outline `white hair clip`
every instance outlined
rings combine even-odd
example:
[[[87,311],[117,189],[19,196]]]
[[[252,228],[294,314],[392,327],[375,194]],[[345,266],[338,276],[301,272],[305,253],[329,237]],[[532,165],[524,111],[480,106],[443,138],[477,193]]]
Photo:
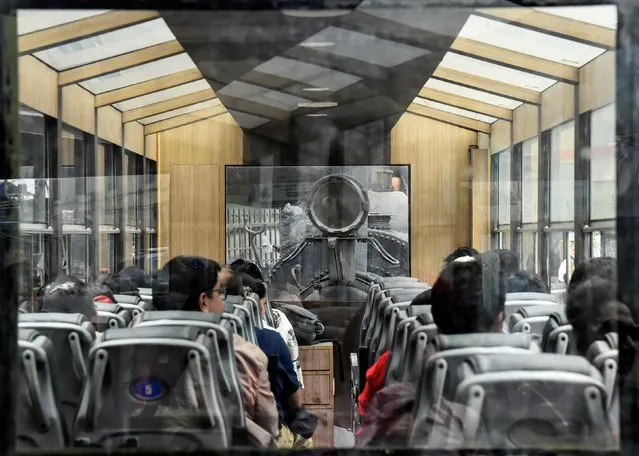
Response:
[[[463,256],[454,260],[455,263],[463,263],[472,262],[476,261],[476,258],[471,256]]]

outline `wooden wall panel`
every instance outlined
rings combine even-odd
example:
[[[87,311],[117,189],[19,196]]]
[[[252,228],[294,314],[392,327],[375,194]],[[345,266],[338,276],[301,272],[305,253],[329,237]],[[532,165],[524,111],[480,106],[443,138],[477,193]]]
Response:
[[[98,124],[99,138],[120,146],[122,145],[122,116],[120,111],[110,106],[106,106],[98,109]]]
[[[542,97],[541,130],[545,131],[574,117],[574,86],[562,82],[558,82],[541,93]]]
[[[469,165],[468,146],[478,142],[477,133],[410,113],[405,113],[393,128],[391,134],[391,163],[411,165],[411,274],[432,284],[437,277],[442,264],[442,259],[457,247],[471,244]]]
[[[144,146],[145,142],[144,135],[144,129],[142,125],[138,122],[131,122],[125,124],[125,147],[129,150],[138,154],[143,155],[144,153]]]
[[[538,115],[539,111],[537,106],[528,104],[523,104],[514,110],[513,115],[513,143],[515,144],[534,137],[538,135]]]
[[[156,161],[158,160],[157,146],[158,136],[157,134],[151,134],[153,135],[148,135],[144,137],[145,145],[145,153],[147,158]]]
[[[510,147],[511,143],[511,126],[510,122],[499,120],[491,124],[490,145],[490,152],[495,153],[499,152]]]
[[[185,164],[175,164],[170,167],[171,178],[170,193],[170,253],[171,257],[178,255],[198,255],[219,260],[219,256],[214,253],[219,251],[218,246],[220,235],[220,230],[224,229],[224,224],[217,223],[217,215],[224,202],[224,195],[219,192],[219,181],[214,177],[220,174],[221,165]]]
[[[582,113],[589,110],[593,110],[615,101],[615,85],[616,81],[615,72],[616,67],[614,51],[607,51],[592,61],[585,65],[580,70],[579,99],[579,112]]]
[[[164,178],[169,180],[170,189],[170,199],[165,190],[161,190],[160,201],[167,199],[170,209],[160,216],[160,247],[169,247],[169,258],[181,253],[194,253],[220,261],[225,261],[225,209],[224,204],[225,164],[241,164],[243,157],[243,132],[228,113],[220,116],[159,133],[157,143],[158,163],[159,173],[165,173]],[[200,240],[198,236],[205,220],[210,234]],[[200,225],[193,227],[193,232],[188,232],[188,220]],[[190,191],[192,199],[198,204],[188,203]],[[206,169],[205,175],[194,168]],[[177,166],[189,164],[186,169]],[[176,194],[179,199],[173,199]],[[186,178],[190,182],[183,182]],[[196,179],[203,179],[199,183]]]
[[[490,242],[491,238],[490,227],[490,214],[491,210],[490,203],[490,153],[488,149],[481,148],[472,151],[472,247],[482,252],[490,249]]]
[[[77,85],[72,85],[62,88],[62,114],[63,122],[74,127],[86,132],[93,134],[95,126],[94,103],[94,96],[88,91]],[[57,113],[53,117],[57,117]]]
[[[56,72],[39,61],[31,55],[20,57],[18,61],[19,83],[19,101],[33,109],[57,118],[57,111],[58,93],[57,89],[58,83],[58,77]]]

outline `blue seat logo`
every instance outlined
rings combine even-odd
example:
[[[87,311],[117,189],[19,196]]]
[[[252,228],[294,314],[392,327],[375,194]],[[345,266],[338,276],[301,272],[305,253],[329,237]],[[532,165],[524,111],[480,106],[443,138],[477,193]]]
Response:
[[[137,400],[144,401],[156,401],[162,398],[166,393],[167,389],[161,380],[150,378],[141,380],[133,384],[131,389],[134,396]]]

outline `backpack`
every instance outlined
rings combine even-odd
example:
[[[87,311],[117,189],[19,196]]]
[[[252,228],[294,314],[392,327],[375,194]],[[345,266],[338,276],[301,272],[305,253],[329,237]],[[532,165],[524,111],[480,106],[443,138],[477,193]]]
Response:
[[[317,336],[323,333],[324,327],[316,315],[300,306],[291,304],[277,303],[273,303],[273,307],[277,308],[285,314],[292,326],[299,345],[308,345],[312,344]]]

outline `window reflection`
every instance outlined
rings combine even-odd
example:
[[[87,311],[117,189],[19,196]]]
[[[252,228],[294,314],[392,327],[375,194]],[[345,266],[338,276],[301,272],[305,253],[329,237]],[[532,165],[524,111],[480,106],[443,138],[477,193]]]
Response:
[[[45,155],[45,120],[43,115],[26,107],[21,107],[19,115],[21,153],[20,160],[20,179],[8,179],[7,193],[11,199],[18,202],[19,214],[21,223],[30,223],[45,224],[47,220],[46,208],[49,197],[49,183]]]
[[[610,104],[592,112],[591,119],[590,178],[590,206],[591,218],[595,220],[614,219],[616,214],[616,172],[615,149],[615,104]]]
[[[84,133],[72,127],[65,125],[62,131],[62,148],[58,155],[60,174],[60,201],[59,203],[62,207],[62,224],[83,225],[86,223],[86,204],[87,200],[86,181],[87,170],[86,167],[86,154],[84,137]]]
[[[552,129],[551,138],[550,171],[550,212],[551,222],[557,222],[572,221],[574,217],[574,142],[575,138],[574,127],[574,122],[571,121]]]

